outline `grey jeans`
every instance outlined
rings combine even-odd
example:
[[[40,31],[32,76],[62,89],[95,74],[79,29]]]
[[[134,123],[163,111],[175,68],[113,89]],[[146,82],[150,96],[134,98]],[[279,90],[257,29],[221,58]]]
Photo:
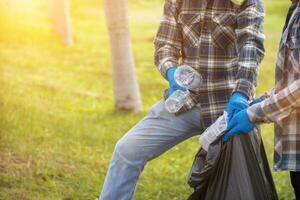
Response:
[[[191,110],[178,116],[170,113],[165,109],[163,100],[161,100],[152,107],[147,115],[122,137],[116,144],[113,154],[99,200],[129,200],[133,199],[136,184],[141,173],[146,163],[151,160],[157,157],[179,143],[193,136],[201,134],[201,127],[200,123],[201,117],[200,107],[195,107]]]

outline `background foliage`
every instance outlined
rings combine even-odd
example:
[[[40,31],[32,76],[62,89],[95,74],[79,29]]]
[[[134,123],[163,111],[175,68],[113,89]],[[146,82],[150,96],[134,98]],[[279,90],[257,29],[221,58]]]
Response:
[[[72,0],[72,21],[75,45],[68,48],[62,45],[57,37],[52,34],[46,1],[21,0],[0,1],[0,160],[0,199],[34,199],[95,199],[100,191],[115,143],[124,133],[146,114],[150,106],[161,98],[163,90],[167,85],[153,65],[153,39],[157,29],[162,9],[163,0],[144,1],[140,0],[129,0],[130,25],[138,78],[143,98],[144,112],[136,117],[130,114],[115,112],[113,108],[113,99],[111,77],[110,54],[108,48],[108,38],[101,1],[97,0]],[[195,137],[174,148],[160,158],[150,162],[146,167],[138,186],[136,196],[137,200],[167,199],[184,200],[193,191],[186,185],[186,177],[191,165],[194,155],[199,148],[198,139]],[[266,45],[267,55],[261,67],[260,82],[257,92],[259,94],[272,87],[274,80],[275,58],[281,32],[290,0],[264,0],[267,12],[265,30],[267,36]],[[273,173],[281,199],[293,199],[288,173],[284,172]],[[272,163],[273,133],[273,125],[265,125],[262,132],[270,163]]]

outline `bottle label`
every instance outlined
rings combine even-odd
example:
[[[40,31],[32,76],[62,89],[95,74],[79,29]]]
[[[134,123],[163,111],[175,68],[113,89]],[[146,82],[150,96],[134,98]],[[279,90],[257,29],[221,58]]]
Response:
[[[227,114],[225,111],[224,114],[220,117],[209,127],[208,127],[200,137],[200,143],[202,147],[205,151],[208,151],[209,145],[215,141],[223,135],[227,128]]]

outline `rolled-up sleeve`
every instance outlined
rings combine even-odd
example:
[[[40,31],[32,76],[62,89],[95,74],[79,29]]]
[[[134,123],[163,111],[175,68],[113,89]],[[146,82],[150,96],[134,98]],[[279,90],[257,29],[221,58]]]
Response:
[[[241,10],[237,17],[237,27],[236,31],[237,37],[238,59],[238,64],[239,68],[236,77],[236,85],[233,92],[240,92],[244,94],[251,99],[253,98],[255,92],[255,88],[257,83],[257,79],[259,66],[263,58],[265,53],[264,44],[265,36],[263,30],[263,26],[264,18],[265,14],[262,1],[260,0],[246,0],[244,4],[241,6]]]
[[[156,36],[154,41],[155,47],[155,64],[159,70],[163,77],[166,77],[166,72],[170,67],[174,67],[178,66],[178,61],[181,55],[182,36],[181,33],[180,28],[177,22],[178,11],[179,7],[179,0],[166,0],[165,2],[163,15],[162,15],[159,28]]]
[[[296,108],[300,108],[300,80],[297,80],[276,94],[271,95],[271,96],[260,103],[254,105],[249,107],[247,111],[249,116],[250,120],[255,123],[277,122],[289,116],[292,111]]]

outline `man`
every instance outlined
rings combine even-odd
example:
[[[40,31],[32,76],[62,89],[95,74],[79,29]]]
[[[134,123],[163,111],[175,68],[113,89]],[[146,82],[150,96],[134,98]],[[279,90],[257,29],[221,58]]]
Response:
[[[147,162],[157,157],[179,143],[195,135],[201,134],[203,130],[214,122],[226,108],[230,116],[243,109],[248,107],[248,100],[252,100],[256,84],[258,67],[264,55],[264,48],[263,44],[264,38],[262,27],[264,12],[261,0],[166,0],[160,26],[155,41],[155,62],[162,76],[168,80],[170,86],[166,96],[170,95],[176,90],[182,90],[174,80],[174,74],[180,58],[184,64],[194,67],[203,77],[203,83],[197,92],[192,92],[188,100],[182,109],[176,115],[166,112],[163,99],[153,106],[147,116],[130,130],[117,142],[99,200],[125,200],[132,199],[139,176]]]
[[[274,154],[275,170],[286,170],[290,171],[290,176],[291,180],[297,200],[300,200],[300,127],[300,56],[300,0],[293,0],[287,16],[286,23],[283,30],[276,67],[276,84],[275,88],[256,101],[256,103],[248,108],[241,111],[230,120],[228,126],[228,133],[224,136],[224,140],[226,141],[233,136],[239,133],[247,133],[253,129],[256,124],[267,122],[275,122],[275,141]]]

